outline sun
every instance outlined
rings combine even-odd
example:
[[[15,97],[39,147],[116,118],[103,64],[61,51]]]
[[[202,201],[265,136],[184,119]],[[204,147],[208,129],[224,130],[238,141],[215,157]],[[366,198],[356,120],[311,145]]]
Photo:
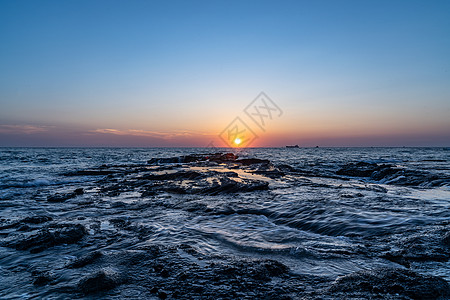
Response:
[[[238,145],[243,141],[239,138],[236,138],[234,141],[235,144]]]

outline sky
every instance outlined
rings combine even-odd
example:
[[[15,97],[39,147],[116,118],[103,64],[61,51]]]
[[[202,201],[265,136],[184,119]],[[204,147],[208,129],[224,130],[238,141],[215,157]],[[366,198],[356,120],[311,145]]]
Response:
[[[236,137],[243,141],[240,146],[264,147],[297,144],[302,146],[450,146],[450,1],[379,1],[286,1],[215,0],[165,1],[88,1],[80,0],[48,1],[0,0],[0,146],[76,146],[193,147],[233,145]]]

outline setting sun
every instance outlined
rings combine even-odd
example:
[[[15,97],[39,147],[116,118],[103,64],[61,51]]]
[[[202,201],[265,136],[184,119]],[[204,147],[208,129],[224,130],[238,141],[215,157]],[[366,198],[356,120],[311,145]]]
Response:
[[[240,138],[236,138],[234,141],[235,144],[238,145],[242,142]]]

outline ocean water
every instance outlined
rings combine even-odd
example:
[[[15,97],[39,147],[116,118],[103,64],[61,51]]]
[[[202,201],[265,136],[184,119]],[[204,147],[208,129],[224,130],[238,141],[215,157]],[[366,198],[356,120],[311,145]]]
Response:
[[[104,253],[115,253],[119,251],[133,251],[154,244],[166,246],[188,244],[205,257],[225,256],[230,257],[272,259],[289,266],[291,274],[317,276],[333,282],[338,277],[362,270],[369,270],[380,267],[408,268],[422,274],[438,276],[450,282],[450,267],[447,251],[441,240],[448,231],[450,220],[450,150],[446,148],[310,148],[288,149],[282,148],[214,149],[213,152],[233,152],[241,158],[269,159],[274,167],[284,171],[282,176],[268,177],[243,169],[220,165],[215,166],[172,164],[171,168],[207,172],[214,170],[224,172],[234,171],[239,178],[268,182],[268,190],[212,194],[186,193],[173,193],[159,190],[148,196],[143,196],[139,189],[128,188],[116,193],[101,192],[114,181],[109,174],[81,173],[69,176],[70,172],[128,167],[128,170],[145,167],[150,159],[176,157],[192,154],[210,153],[212,149],[198,148],[0,148],[0,155],[0,267],[0,298],[5,299],[42,297],[55,298],[67,298],[62,287],[75,285],[85,271],[68,269],[67,264],[88,251],[100,250]],[[9,242],[34,234],[45,226],[32,224],[21,230],[15,224],[28,216],[50,216],[53,223],[77,223],[87,227],[87,234],[79,243],[54,245],[36,253],[7,246]],[[424,176],[410,184],[402,180],[408,175],[376,179],[369,177],[339,175],[337,171],[347,164],[359,162],[389,164],[395,168],[434,176]],[[51,284],[41,285],[33,284],[33,269],[51,270],[54,279]],[[58,203],[47,201],[51,195],[69,193],[80,187],[85,193]],[[111,296],[123,296],[125,292],[132,294],[134,286],[121,285]],[[117,219],[135,227],[117,226]],[[128,182],[136,177],[124,177]],[[125,176],[133,176],[131,171]],[[181,184],[189,185],[189,180]],[[414,253],[405,253],[413,249]]]

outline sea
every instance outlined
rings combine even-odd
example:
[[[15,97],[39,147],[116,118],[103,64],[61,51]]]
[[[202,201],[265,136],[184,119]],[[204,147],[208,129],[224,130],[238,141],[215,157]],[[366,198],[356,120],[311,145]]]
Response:
[[[107,260],[77,268],[67,267],[81,256],[93,251],[100,251],[104,256],[143,251],[153,245],[169,248],[187,244],[197,255],[177,254],[208,271],[205,261],[215,259],[224,265],[228,260],[241,259],[275,260],[288,267],[290,276],[308,276],[321,279],[319,286],[332,285],[337,278],[363,270],[382,268],[401,268],[450,281],[449,249],[446,245],[450,226],[450,148],[382,148],[250,148],[244,149],[212,148],[0,148],[0,299],[62,299],[87,297],[79,288],[83,277],[99,268],[110,268],[125,272],[123,268]],[[201,172],[214,184],[214,176],[221,172],[248,182],[249,187],[256,181],[268,183],[264,188],[225,191],[210,194],[188,189],[198,179],[188,179],[177,185],[178,189],[168,189],[175,179],[160,178],[152,193],[144,194],[137,182],[150,173],[167,174],[178,170]],[[150,159],[206,155],[217,152],[234,154],[240,159],[254,158],[270,161],[271,174],[257,171],[261,169],[227,163],[201,164],[177,162],[160,164],[149,164]],[[123,283],[105,291],[93,298],[148,298],[156,291],[138,284]],[[83,225],[86,231],[81,239],[58,241],[60,224],[76,224]],[[176,297],[167,287],[176,269],[168,269],[168,277],[156,277],[160,285],[167,284],[165,294],[156,294],[155,298]],[[379,168],[376,175],[348,171],[349,167],[356,169]],[[55,231],[50,239],[38,239],[50,228]],[[140,282],[129,266],[127,277]],[[67,195],[56,201],[51,201],[53,195]],[[40,248],[33,243],[46,244]],[[111,192],[113,184],[118,192]]]

